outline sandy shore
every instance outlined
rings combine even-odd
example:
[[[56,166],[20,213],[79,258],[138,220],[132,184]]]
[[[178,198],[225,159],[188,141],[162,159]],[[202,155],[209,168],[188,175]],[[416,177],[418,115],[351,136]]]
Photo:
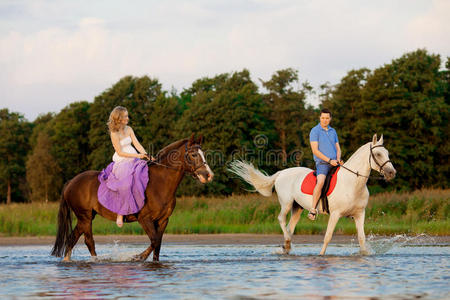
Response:
[[[184,235],[170,234],[163,235],[163,244],[205,245],[219,245],[232,244],[243,245],[247,244],[252,245],[281,245],[284,237],[280,234],[188,234]],[[55,238],[54,236],[44,236],[42,237],[0,237],[0,246],[45,245],[53,245]],[[148,244],[149,240],[147,236],[141,235],[96,235],[94,238],[96,243],[101,244],[112,244],[116,241],[123,243]],[[323,240],[323,235],[295,235],[292,242],[295,244],[321,244]],[[331,243],[340,244],[358,243],[356,235],[334,235]],[[424,238],[430,240],[431,244],[445,244],[450,245],[450,236],[432,236]],[[79,241],[79,245],[84,243],[83,237]],[[375,239],[381,239],[386,237],[379,236]]]

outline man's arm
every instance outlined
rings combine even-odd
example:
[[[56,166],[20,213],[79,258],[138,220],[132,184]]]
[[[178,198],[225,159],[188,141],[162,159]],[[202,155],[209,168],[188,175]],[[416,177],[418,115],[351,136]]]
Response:
[[[310,143],[313,154],[317,157],[325,161],[326,162],[328,162],[330,158],[329,158],[323,154],[323,153],[319,151],[318,146],[318,141],[311,141]]]
[[[336,146],[337,154],[337,161],[341,164],[343,164],[343,160],[341,158],[341,151],[339,143],[338,142],[334,145]]]

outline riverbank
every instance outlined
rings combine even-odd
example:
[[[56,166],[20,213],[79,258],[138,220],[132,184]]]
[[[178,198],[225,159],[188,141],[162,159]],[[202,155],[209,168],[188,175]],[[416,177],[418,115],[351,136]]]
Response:
[[[174,234],[281,234],[281,230],[278,220],[280,205],[275,194],[270,197],[264,197],[258,194],[244,194],[225,197],[179,197],[165,233]],[[443,190],[435,189],[433,190],[422,190],[409,193],[385,193],[371,196],[366,211],[365,230],[366,234],[389,236],[399,234],[416,235],[420,234],[450,236],[450,189]],[[55,236],[57,231],[57,218],[59,203],[30,203],[22,204],[0,205],[0,237],[41,236]],[[138,223],[125,224],[122,228],[118,228],[115,223],[98,216],[93,221],[93,235],[146,235]],[[324,235],[327,227],[328,216],[320,214],[315,222],[307,220],[305,210],[295,229],[296,234]],[[340,218],[335,230],[335,234],[351,235],[356,234],[354,221],[349,218]]]
[[[165,234],[163,237],[163,244],[203,245],[281,245],[284,237],[280,234]],[[0,237],[0,246],[47,245],[52,246],[55,240],[55,236],[41,236],[39,237]],[[98,235],[94,237],[96,244],[112,244],[116,243],[137,244],[148,244],[149,240],[147,236],[143,235]],[[323,235],[294,235],[292,242],[295,244],[321,244],[323,241]],[[338,234],[333,236],[331,243],[338,244],[358,244],[356,235],[342,235]],[[421,240],[427,240],[431,244],[450,245],[450,236],[420,236]],[[387,236],[369,236],[368,239],[373,240],[387,239]],[[85,242],[82,236],[77,244],[82,246]]]

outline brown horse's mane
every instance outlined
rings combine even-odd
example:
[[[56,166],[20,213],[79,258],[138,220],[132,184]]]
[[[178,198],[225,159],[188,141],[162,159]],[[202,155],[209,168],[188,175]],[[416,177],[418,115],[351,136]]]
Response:
[[[178,148],[182,145],[186,143],[190,139],[185,138],[185,139],[180,140],[172,143],[162,149],[157,153],[156,158],[159,161],[163,159],[173,150]]]

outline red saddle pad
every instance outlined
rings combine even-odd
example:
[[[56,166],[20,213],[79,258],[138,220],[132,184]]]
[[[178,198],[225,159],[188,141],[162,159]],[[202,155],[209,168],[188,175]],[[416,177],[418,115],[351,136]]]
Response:
[[[306,194],[312,195],[317,180],[315,174],[314,176],[314,171],[312,171],[306,176],[301,185],[301,191]],[[327,196],[331,194],[333,191],[335,187],[337,180],[337,174],[339,170],[339,168],[338,168],[335,173],[334,173],[330,182],[330,186],[328,192],[327,191]]]

